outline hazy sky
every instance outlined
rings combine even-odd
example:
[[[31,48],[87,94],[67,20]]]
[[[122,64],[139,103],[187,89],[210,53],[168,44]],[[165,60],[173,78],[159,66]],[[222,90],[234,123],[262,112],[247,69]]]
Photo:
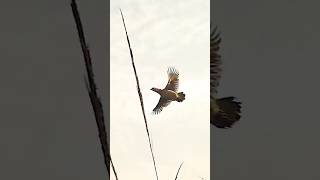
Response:
[[[111,90],[111,153],[121,179],[154,179],[154,171],[139,100],[136,88],[136,84],[131,63],[127,44],[119,10],[120,6],[124,14],[134,54],[141,87],[144,98],[146,112],[151,132],[160,179],[173,179],[180,163],[185,161],[180,176],[184,179],[195,179],[199,177],[210,178],[210,171],[209,108],[209,33],[210,25],[209,21],[210,15],[209,0],[170,1],[172,0],[158,1],[149,0],[129,1],[123,0],[121,1],[111,0],[111,28]],[[151,115],[152,110],[159,100],[159,95],[150,90],[153,87],[164,88],[167,82],[167,76],[166,72],[168,66],[175,66],[180,72],[180,90],[186,94],[186,100],[181,103],[173,102],[158,115]]]

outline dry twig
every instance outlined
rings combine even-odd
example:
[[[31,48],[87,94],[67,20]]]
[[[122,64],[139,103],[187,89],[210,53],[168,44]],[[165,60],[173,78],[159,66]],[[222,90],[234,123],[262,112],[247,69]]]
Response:
[[[183,164],[183,161],[180,165],[176,174],[175,180],[177,180],[178,176],[178,175]]]

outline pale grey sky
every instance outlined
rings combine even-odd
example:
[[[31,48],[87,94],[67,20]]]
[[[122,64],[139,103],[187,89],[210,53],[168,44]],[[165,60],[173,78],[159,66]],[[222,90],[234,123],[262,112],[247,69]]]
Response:
[[[185,179],[196,179],[200,176],[208,179],[210,175],[210,136],[209,113],[209,52],[210,8],[208,0],[166,1],[139,0],[134,2],[126,0],[118,1],[112,0],[110,12],[111,48],[110,78],[111,118],[111,151],[113,159],[121,179],[139,179],[143,180],[154,179],[154,171],[139,100],[136,88],[136,84],[131,63],[127,44],[119,10],[120,7],[124,14],[135,57],[135,61],[145,102],[145,107],[153,141],[158,169],[160,179],[173,179],[180,163],[185,162],[180,175]],[[173,102],[158,115],[151,115],[152,110],[159,100],[159,95],[150,90],[153,87],[164,88],[167,82],[167,66],[175,66],[180,72],[180,90],[186,94],[186,100],[181,103]]]

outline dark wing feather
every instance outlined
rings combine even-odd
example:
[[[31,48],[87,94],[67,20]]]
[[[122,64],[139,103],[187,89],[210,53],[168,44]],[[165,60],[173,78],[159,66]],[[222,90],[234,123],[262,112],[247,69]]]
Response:
[[[221,57],[219,53],[218,52],[220,48],[221,39],[220,37],[220,33],[217,33],[217,27],[211,32],[210,37],[210,89],[211,95],[213,95],[217,93],[217,88],[219,84],[220,76],[221,67],[220,69],[221,62]]]
[[[210,113],[210,117],[211,123],[212,124],[219,128],[231,128],[234,124],[240,120],[241,116],[241,102],[235,100],[235,97],[226,97],[217,100],[217,104],[220,110],[218,112],[214,112],[214,111]]]
[[[179,87],[179,73],[175,68],[171,67],[169,67],[167,72],[168,74],[168,82],[165,88],[163,89],[170,90],[177,92]]]
[[[153,110],[153,114],[159,114],[163,109],[163,108],[168,106],[171,102],[171,101],[161,97],[158,102],[158,103],[154,109]]]

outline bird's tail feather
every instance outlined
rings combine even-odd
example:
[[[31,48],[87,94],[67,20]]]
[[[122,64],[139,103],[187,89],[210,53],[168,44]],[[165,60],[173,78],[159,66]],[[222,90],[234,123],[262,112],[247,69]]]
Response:
[[[236,98],[232,97],[224,97],[226,98],[217,99],[216,103],[218,107],[218,111],[215,113],[211,113],[211,123],[215,125],[216,127],[221,128],[230,128],[235,122],[239,121],[240,117],[241,109],[241,102],[240,102],[233,100]]]
[[[183,92],[179,92],[178,94],[178,98],[177,101],[180,102],[181,102],[185,100],[185,94]]]

